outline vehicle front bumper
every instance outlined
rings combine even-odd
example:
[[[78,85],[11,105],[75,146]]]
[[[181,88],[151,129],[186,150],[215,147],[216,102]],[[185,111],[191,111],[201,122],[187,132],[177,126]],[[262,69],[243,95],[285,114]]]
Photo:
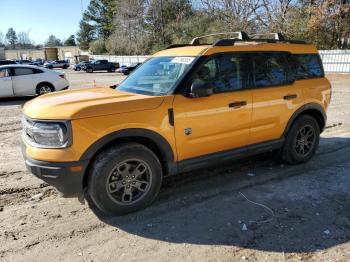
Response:
[[[25,144],[22,147],[22,152],[25,162],[27,169],[34,175],[49,184],[56,188],[60,193],[61,191],[63,197],[81,197],[83,194],[83,178],[89,162],[88,160],[77,161],[73,162],[50,162],[35,160],[27,156],[25,148]]]

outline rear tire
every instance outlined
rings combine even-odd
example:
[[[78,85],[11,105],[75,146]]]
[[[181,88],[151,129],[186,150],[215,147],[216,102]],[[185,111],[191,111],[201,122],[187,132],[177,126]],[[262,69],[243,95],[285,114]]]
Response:
[[[132,143],[121,144],[101,152],[94,161],[89,171],[88,192],[94,204],[101,210],[106,213],[113,215],[122,215],[140,210],[148,206],[154,201],[160,190],[162,179],[162,168],[159,160],[155,154],[149,149],[141,144]]]
[[[41,83],[37,86],[36,91],[36,93],[39,95],[41,95],[53,92],[55,91],[55,89],[52,84],[48,83]]]
[[[115,67],[111,67],[109,70],[109,72],[115,72],[116,70],[116,68]]]
[[[290,164],[295,164],[307,162],[315,153],[317,149],[319,143],[320,137],[320,131],[318,123],[315,118],[307,115],[302,115],[296,119],[288,133],[286,137],[286,140],[282,150],[282,158]]]

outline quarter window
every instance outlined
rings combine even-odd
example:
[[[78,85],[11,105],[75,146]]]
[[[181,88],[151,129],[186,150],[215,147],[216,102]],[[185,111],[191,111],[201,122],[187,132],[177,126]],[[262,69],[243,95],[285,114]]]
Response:
[[[256,87],[265,87],[272,86],[283,85],[289,82],[288,79],[288,66],[286,58],[286,54],[282,53],[259,53],[253,55],[254,69],[254,81]]]
[[[293,55],[293,61],[295,72],[295,77],[297,80],[302,79],[307,79],[312,78],[323,77],[324,74],[321,60],[317,54],[299,54],[297,55]]]

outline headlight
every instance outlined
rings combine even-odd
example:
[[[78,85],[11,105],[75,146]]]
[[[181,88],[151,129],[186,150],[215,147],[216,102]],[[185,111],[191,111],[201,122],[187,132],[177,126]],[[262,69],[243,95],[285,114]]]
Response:
[[[69,121],[45,121],[31,120],[27,118],[23,118],[23,136],[27,143],[35,147],[46,148],[64,148],[70,146],[72,141],[71,136],[71,127]]]

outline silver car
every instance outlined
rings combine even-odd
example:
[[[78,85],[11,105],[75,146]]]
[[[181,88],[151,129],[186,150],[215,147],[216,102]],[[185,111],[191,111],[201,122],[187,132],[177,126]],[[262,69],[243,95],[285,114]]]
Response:
[[[67,69],[70,65],[69,61],[63,60],[54,60],[56,61],[51,61],[44,64],[44,67],[47,68],[51,69],[56,68],[60,68]]]

